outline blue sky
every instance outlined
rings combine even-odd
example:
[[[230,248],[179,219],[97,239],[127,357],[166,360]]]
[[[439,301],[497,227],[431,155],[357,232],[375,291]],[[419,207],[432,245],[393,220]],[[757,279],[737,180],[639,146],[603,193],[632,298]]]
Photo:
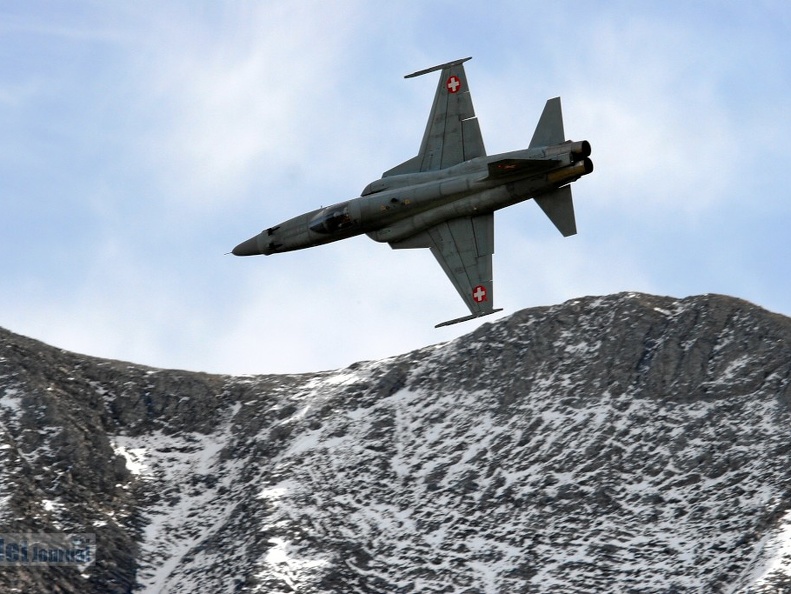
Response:
[[[437,330],[433,324],[466,313],[466,309],[428,251],[397,251],[362,237],[314,249],[268,257],[236,258],[225,254],[243,239],[296,214],[355,196],[382,172],[417,153],[436,83],[434,75],[405,80],[403,74],[460,57],[474,56],[465,68],[489,154],[526,147],[546,98],[562,96],[567,137],[591,141],[596,172],[574,184],[579,235],[564,240],[531,200],[496,213],[495,299],[504,314],[582,296],[638,291],[679,297],[714,292],[740,297],[791,316],[791,204],[788,157],[791,132],[791,6],[785,1],[723,2],[411,2],[297,1],[289,2],[5,2],[0,5],[0,326],[74,351],[158,366],[227,373],[299,372],[342,367],[358,360],[376,359],[461,336],[486,320]]]

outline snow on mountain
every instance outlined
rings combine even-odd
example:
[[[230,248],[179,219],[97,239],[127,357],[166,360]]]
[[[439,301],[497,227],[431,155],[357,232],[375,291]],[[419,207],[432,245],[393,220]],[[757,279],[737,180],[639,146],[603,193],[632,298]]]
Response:
[[[675,592],[791,593],[791,320],[736,299],[710,295],[679,300],[638,294],[622,294],[521,311],[454,341],[381,361],[357,363],[344,370],[299,375],[231,377],[152,369],[66,353],[8,333],[0,334],[0,469],[0,520],[4,532],[51,531],[96,532],[98,561],[87,568],[1,569],[0,588],[8,592],[63,591],[100,592]]]

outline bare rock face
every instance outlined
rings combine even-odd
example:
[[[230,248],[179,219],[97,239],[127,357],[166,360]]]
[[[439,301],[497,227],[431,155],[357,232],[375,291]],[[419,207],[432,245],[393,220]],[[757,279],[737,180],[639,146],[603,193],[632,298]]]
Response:
[[[732,592],[791,593],[791,320],[733,298],[709,295],[680,300],[636,294],[621,294],[520,311],[452,342],[381,361],[359,363],[338,371],[298,375],[234,377],[154,369],[64,352],[0,330],[0,533],[95,533],[98,560],[88,567],[0,567],[0,592]]]

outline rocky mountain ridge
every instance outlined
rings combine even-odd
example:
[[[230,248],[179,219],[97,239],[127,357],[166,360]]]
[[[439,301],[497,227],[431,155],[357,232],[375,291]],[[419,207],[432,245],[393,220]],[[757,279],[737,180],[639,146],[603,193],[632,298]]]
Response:
[[[676,299],[629,293],[578,299],[552,307],[532,308],[483,326],[463,338],[396,357],[321,373],[235,377],[155,369],[69,353],[0,330],[0,529],[1,533],[95,532],[98,560],[88,567],[0,567],[0,590],[7,592],[485,592],[791,592],[791,320],[736,299],[713,295]]]

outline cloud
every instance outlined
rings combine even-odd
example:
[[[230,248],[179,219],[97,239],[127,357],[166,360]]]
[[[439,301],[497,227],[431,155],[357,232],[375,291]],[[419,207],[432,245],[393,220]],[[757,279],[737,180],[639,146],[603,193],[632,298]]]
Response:
[[[728,111],[727,98],[718,89],[723,73],[709,62],[713,50],[706,47],[706,32],[696,29],[695,24],[629,17],[627,13],[619,18],[609,13],[592,18],[587,27],[580,27],[575,43],[560,44],[568,50],[552,57],[541,71],[543,91],[550,96],[562,95],[567,137],[588,139],[592,142],[596,175],[590,180],[602,208],[616,208],[633,216],[649,213],[653,219],[671,216],[697,217],[729,197],[725,189],[741,166],[736,115]],[[479,110],[482,119],[494,113],[498,135],[507,132],[510,138],[501,144],[512,146],[530,136],[546,97],[537,96],[533,77],[504,77],[510,82],[486,114]],[[531,97],[532,111],[513,116],[520,97]],[[513,117],[519,125],[508,127],[507,122]]]
[[[338,81],[329,74],[341,72],[349,41],[362,25],[356,3],[303,2],[287,4],[226,4],[210,22],[182,6],[156,12],[137,41],[141,50],[132,67],[137,74],[137,116],[149,123],[140,144],[139,155],[162,188],[162,194],[180,209],[215,212],[219,207],[244,199],[260,179],[273,176],[283,184],[291,173],[304,174],[320,165],[333,148],[326,140],[336,127],[326,123],[338,110]],[[340,12],[345,19],[335,19]]]
[[[391,356],[457,335],[435,331],[434,324],[465,313],[465,309],[429,252],[421,250],[397,252],[363,237],[310,250],[271,257],[249,258],[235,266],[235,273],[244,275],[243,299],[230,318],[228,326],[220,331],[218,343],[223,368],[251,373],[274,370],[294,372],[345,366],[355,361]]]

